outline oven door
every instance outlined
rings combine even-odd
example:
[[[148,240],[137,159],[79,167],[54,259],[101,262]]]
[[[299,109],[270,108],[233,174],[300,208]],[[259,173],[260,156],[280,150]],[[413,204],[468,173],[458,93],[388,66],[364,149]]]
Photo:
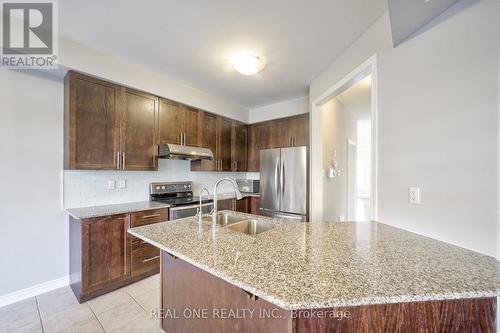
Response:
[[[198,212],[199,207],[199,203],[195,205],[188,205],[172,207],[169,210],[169,221],[189,217],[196,216]],[[206,203],[202,205],[202,211],[205,215],[205,213],[210,213],[213,207],[213,203]]]

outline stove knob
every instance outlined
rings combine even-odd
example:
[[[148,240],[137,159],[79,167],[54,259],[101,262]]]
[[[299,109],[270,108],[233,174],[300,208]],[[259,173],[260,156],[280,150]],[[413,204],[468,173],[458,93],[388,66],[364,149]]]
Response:
[[[184,184],[184,188],[187,188],[189,186],[185,185]]]
[[[161,189],[164,190],[165,190],[165,186],[162,186]]]
[[[156,190],[160,190],[160,186],[156,186]]]

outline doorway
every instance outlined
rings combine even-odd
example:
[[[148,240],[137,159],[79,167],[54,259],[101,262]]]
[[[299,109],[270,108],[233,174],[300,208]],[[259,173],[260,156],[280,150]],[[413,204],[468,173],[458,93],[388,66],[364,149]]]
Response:
[[[311,117],[311,157],[311,187],[310,191],[311,195],[310,209],[311,221],[368,221],[376,219],[376,117],[377,106],[376,55],[368,60],[327,91],[312,104]]]

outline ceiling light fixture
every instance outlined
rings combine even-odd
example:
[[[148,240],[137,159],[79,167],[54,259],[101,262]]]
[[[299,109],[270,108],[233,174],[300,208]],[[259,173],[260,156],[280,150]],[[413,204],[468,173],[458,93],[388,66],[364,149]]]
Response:
[[[263,58],[253,55],[244,55],[235,58],[232,62],[235,69],[240,73],[247,76],[253,75],[263,70],[265,66],[265,62]]]

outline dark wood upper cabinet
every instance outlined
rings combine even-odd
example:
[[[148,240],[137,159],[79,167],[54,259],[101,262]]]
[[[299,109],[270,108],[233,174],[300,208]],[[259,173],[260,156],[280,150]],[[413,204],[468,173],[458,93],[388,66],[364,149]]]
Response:
[[[112,284],[128,279],[130,272],[130,247],[127,235],[127,230],[130,226],[130,215],[126,214],[118,215],[83,220],[82,227],[82,259],[83,271],[82,288],[88,294]]]
[[[157,137],[158,129],[158,97],[133,90],[127,88],[126,93],[126,106],[122,116],[121,136],[122,140],[121,148],[122,152],[122,170],[157,170],[157,149],[158,141]]]
[[[249,126],[248,151],[248,171],[253,172],[260,172],[260,150],[273,148],[272,139],[272,122],[263,122],[265,123],[260,123]]]
[[[180,104],[175,102],[164,99],[160,99],[159,116],[159,144],[166,144],[168,143],[173,144],[181,144],[181,138],[183,118]]]
[[[272,124],[272,134],[273,148],[277,148],[290,147],[292,146],[292,132],[291,119],[289,118],[274,120]]]
[[[188,146],[192,146],[201,147],[201,128],[202,124],[201,113],[199,110],[187,106],[183,106],[182,110],[184,114],[184,122],[183,126],[184,138],[184,144]]]
[[[248,127],[245,124],[237,122],[233,122],[232,147],[233,171],[247,171],[247,160],[248,156],[247,151]]]
[[[120,114],[123,106],[123,92],[121,86],[73,72],[69,72],[65,79],[65,127],[64,131],[65,137],[65,168],[70,169],[119,169],[119,146],[120,142],[119,131]]]
[[[201,135],[200,130],[201,126],[200,111],[196,109],[183,105],[179,103],[164,99],[160,99],[159,132],[159,142],[162,143],[179,144],[193,146],[201,146]]]
[[[156,156],[158,140],[158,107],[159,101],[157,97],[117,85],[78,73],[69,71],[65,79],[65,124],[64,128],[65,138],[65,168],[69,169],[146,170],[157,170]]]
[[[217,158],[220,162],[219,171],[232,171],[233,166],[232,161],[232,122],[230,119],[219,117],[218,122],[218,141]]]
[[[279,148],[309,145],[309,117],[308,113],[303,115],[275,120],[273,122],[273,127],[272,131],[273,135],[273,148]]]
[[[292,118],[292,136],[293,136],[292,140],[293,146],[309,146],[309,131],[310,125],[309,118],[309,114],[305,114]]]
[[[218,116],[205,112],[200,111],[201,125],[200,124],[201,132],[201,145],[202,147],[210,149],[214,155],[214,159],[212,161],[208,160],[199,160],[191,162],[191,171],[217,171],[219,164],[217,157],[218,143]]]

